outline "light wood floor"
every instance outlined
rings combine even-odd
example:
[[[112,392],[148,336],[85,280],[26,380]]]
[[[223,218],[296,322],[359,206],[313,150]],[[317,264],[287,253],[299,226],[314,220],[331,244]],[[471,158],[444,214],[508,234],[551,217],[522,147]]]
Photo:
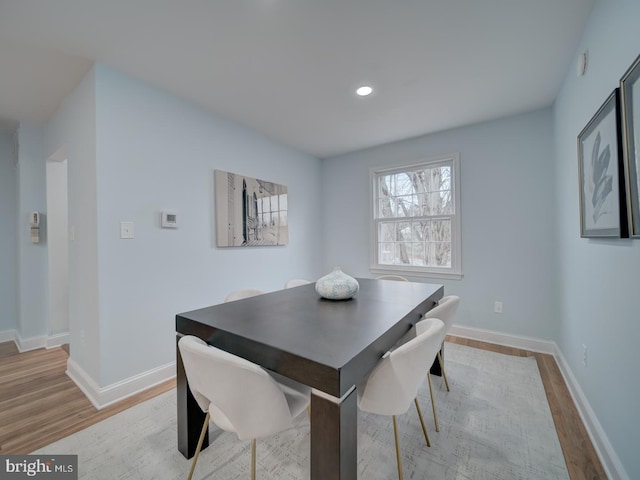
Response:
[[[138,403],[175,388],[175,381],[172,380],[98,411],[92,405],[65,373],[68,354],[63,348],[43,349],[19,354],[13,342],[0,343],[0,454],[26,454],[87,427]],[[455,337],[447,337],[448,341],[464,345],[516,356],[532,356],[536,358],[567,465],[571,480],[584,480],[607,479],[604,471],[586,432],[556,363],[552,356]]]

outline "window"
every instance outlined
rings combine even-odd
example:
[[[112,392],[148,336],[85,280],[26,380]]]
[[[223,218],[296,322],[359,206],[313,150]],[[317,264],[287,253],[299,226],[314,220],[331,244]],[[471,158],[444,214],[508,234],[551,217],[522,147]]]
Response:
[[[374,169],[371,173],[373,190],[372,255],[372,273],[388,273],[392,271],[435,277],[461,278],[460,210],[459,173],[459,153],[427,160],[422,164],[386,169]]]

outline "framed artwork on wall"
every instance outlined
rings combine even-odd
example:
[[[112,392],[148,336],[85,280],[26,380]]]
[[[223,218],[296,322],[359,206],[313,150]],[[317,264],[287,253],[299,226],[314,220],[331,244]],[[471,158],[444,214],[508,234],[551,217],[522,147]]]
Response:
[[[620,120],[620,100],[619,89],[615,89],[578,136],[579,179],[580,197],[580,217],[581,237],[628,237],[628,228]]]
[[[288,190],[286,186],[238,174],[216,170],[214,174],[217,247],[271,246],[276,245],[286,245],[289,239],[288,222]]]
[[[632,237],[640,237],[640,178],[639,174],[640,168],[640,55],[623,76],[620,83],[622,116],[624,159],[629,215],[629,230]]]

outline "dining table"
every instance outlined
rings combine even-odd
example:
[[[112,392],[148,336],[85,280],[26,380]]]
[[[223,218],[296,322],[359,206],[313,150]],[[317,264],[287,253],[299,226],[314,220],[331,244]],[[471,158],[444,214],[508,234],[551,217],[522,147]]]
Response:
[[[201,308],[176,315],[177,413],[177,449],[188,459],[194,455],[205,415],[190,392],[177,342],[184,335],[195,335],[215,347],[244,358],[267,369],[311,387],[310,430],[310,480],[355,480],[357,476],[357,387],[385,354],[444,296],[444,286],[438,284],[357,278],[359,289],[353,298],[342,300],[327,300],[318,294],[313,283]],[[208,436],[204,439],[203,448],[208,445]]]

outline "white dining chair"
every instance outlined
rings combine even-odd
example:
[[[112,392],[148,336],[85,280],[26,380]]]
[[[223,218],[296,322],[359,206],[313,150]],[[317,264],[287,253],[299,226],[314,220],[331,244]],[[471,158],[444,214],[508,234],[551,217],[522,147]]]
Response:
[[[408,279],[402,276],[398,275],[382,275],[377,277],[376,278],[376,279],[381,280],[403,281],[408,281]]]
[[[275,434],[292,426],[295,418],[309,405],[311,389],[285,377],[269,373],[261,367],[247,360],[211,346],[196,336],[184,336],[177,342],[191,393],[206,416],[188,477],[191,480],[210,419],[223,430],[235,433],[240,440],[251,440],[251,479],[255,480],[256,456],[256,439]]]
[[[261,290],[255,289],[244,289],[238,290],[232,292],[225,297],[224,302],[228,302],[242,299],[258,295],[264,294],[265,292]]]
[[[284,285],[285,290],[286,289],[295,287],[311,283],[310,281],[302,279],[290,279],[292,280],[288,280]]]
[[[445,337],[454,322],[456,312],[459,306],[460,298],[454,295],[450,295],[442,298],[435,307],[428,311],[422,318],[438,318],[445,324]],[[442,357],[439,350],[436,356],[440,365],[443,378],[445,383],[446,389],[449,393],[450,388],[446,374]]]
[[[419,321],[416,325],[416,336],[404,344],[385,354],[381,360],[374,368],[363,383],[357,387],[358,399],[358,406],[361,410],[376,414],[392,416],[396,451],[398,473],[399,479],[403,479],[402,465],[396,416],[406,412],[413,401],[417,410],[427,446],[431,446],[417,397],[417,392],[425,377],[424,364],[434,360],[437,352],[444,337],[444,322],[434,318]],[[430,375],[426,374],[428,380],[431,388]],[[433,395],[430,389],[432,404]]]

